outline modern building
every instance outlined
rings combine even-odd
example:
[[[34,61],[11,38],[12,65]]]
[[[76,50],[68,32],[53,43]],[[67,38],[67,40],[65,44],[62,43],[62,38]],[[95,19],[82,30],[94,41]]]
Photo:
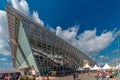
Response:
[[[46,29],[42,26],[39,24],[15,9],[7,5],[7,14],[8,22],[9,34],[11,45],[12,56],[13,62],[13,66],[17,69],[21,67],[32,66],[34,67],[37,72],[39,72],[40,75],[49,73],[51,71],[59,71],[57,72],[62,73],[64,72],[65,74],[70,73],[71,73],[76,70],[79,66],[83,67],[83,61],[85,60],[89,61],[89,64],[92,65],[96,64],[96,62],[85,54],[62,39]]]

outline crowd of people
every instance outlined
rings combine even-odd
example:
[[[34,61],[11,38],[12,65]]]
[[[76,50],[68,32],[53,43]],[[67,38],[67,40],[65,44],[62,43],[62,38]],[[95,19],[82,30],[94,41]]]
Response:
[[[1,74],[0,76],[0,80],[24,80],[21,74],[17,73],[16,74],[10,73],[12,74]]]
[[[11,74],[5,73],[7,74],[0,74],[0,80],[49,80],[49,76],[24,76],[26,75],[22,76],[23,75],[16,73],[18,74],[14,73],[9,73]]]
[[[115,78],[118,74],[118,71],[109,71],[105,70],[107,71],[101,71],[97,72],[95,76],[96,80],[100,80],[98,79],[102,78],[102,80],[115,80]]]
[[[48,76],[42,76],[36,75],[34,69],[31,70],[29,75],[24,75],[21,73],[8,73],[0,74],[0,80],[52,80],[50,76],[46,75]],[[102,71],[88,71],[87,74],[89,75],[94,74],[95,75],[95,79],[98,80],[102,80],[100,79],[105,80],[115,80],[116,76],[118,75],[118,71],[104,70],[100,70]],[[78,79],[79,72],[75,72],[74,74],[73,72],[73,80],[80,80],[82,79]],[[82,75],[85,74],[81,72],[80,74]]]

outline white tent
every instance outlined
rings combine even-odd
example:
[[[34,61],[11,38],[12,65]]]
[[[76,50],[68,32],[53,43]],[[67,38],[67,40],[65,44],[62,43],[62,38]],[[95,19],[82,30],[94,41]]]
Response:
[[[93,68],[90,70],[100,70],[100,67],[99,67],[95,64]]]
[[[118,65],[114,68],[118,69],[119,68],[120,70],[120,63],[118,67]]]
[[[83,67],[84,69],[87,68],[91,69],[91,66],[88,64],[87,64]]]
[[[76,70],[79,71],[84,70],[81,68],[83,67],[78,66],[80,67]]]
[[[108,64],[107,62],[102,69],[112,69]]]
[[[114,69],[112,70],[118,69],[114,66],[110,68]]]

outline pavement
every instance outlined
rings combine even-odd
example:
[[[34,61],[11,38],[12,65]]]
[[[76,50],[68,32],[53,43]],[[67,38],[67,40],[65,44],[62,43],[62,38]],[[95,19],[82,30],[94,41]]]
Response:
[[[91,74],[92,75],[84,74],[79,74],[78,76],[78,80],[96,80],[95,77],[95,75]],[[71,74],[70,76],[58,77],[51,77],[50,80],[73,80],[73,76]],[[120,76],[119,79],[117,78],[119,77],[116,77],[115,80],[119,80],[120,80]],[[98,80],[103,80],[101,78]]]

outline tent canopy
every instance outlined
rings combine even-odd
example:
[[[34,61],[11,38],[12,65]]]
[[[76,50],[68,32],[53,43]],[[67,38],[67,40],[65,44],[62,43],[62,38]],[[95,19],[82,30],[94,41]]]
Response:
[[[80,67],[76,70],[79,71],[84,70],[81,68],[83,67],[78,66]]]
[[[114,68],[118,69],[119,68],[120,70],[120,63],[118,67],[118,65]]]
[[[82,68],[87,68],[91,69],[91,67],[88,63]]]
[[[102,69],[112,69],[108,64],[107,62]]]
[[[99,67],[95,64],[93,68],[91,69],[94,70],[100,70],[100,67]]]

